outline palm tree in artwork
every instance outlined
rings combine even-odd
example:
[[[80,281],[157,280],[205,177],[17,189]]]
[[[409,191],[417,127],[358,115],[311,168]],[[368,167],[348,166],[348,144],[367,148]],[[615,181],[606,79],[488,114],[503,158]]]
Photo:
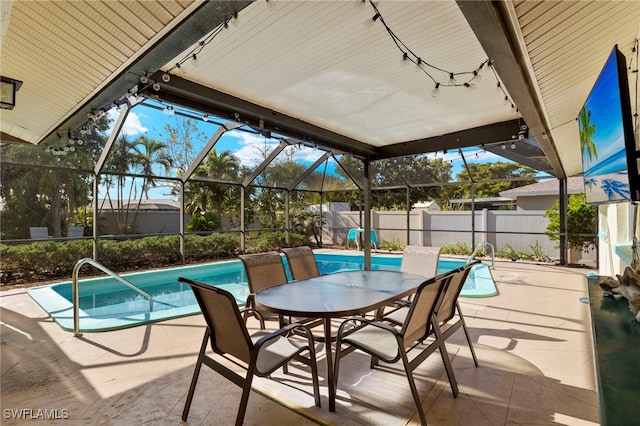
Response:
[[[580,112],[578,119],[580,126],[580,137],[581,151],[584,159],[585,152],[588,156],[589,163],[593,158],[597,159],[597,150],[592,138],[596,131],[596,126],[590,122],[591,115],[591,111],[584,108]]]

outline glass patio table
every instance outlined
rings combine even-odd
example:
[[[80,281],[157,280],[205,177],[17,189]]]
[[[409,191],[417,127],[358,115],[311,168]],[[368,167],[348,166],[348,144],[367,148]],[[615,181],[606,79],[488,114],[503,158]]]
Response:
[[[340,272],[288,283],[268,288],[256,293],[255,303],[267,310],[281,315],[311,318],[322,318],[324,322],[324,336],[327,365],[327,382],[329,393],[329,411],[335,411],[335,399],[336,393],[331,343],[332,339],[331,319],[363,314],[374,311],[399,299],[414,293],[419,285],[427,279],[423,276],[396,271],[378,270],[357,270]]]

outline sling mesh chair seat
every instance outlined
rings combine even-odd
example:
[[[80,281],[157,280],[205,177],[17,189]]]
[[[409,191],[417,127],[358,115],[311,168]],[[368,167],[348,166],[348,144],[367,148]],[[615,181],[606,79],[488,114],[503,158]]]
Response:
[[[293,280],[300,280],[312,278],[320,276],[319,270],[312,249],[306,245],[292,248],[282,248],[288,263],[291,274]],[[324,321],[321,319],[295,318],[298,322],[302,322],[312,330],[324,325]],[[323,333],[314,333],[314,339],[319,342],[324,342],[325,338]]]
[[[441,248],[436,246],[415,246],[409,245],[404,248],[401,262],[400,271],[403,272],[421,275],[428,279],[436,276]],[[396,302],[398,303],[396,304],[408,306],[410,302],[410,297]]]
[[[206,365],[241,387],[243,391],[236,419],[236,425],[242,425],[254,375],[261,377],[267,376],[294,359],[309,366],[311,371],[315,404],[320,407],[319,386],[314,344],[311,334],[303,325],[293,324],[266,335],[256,336],[249,335],[238,307],[232,294],[224,290],[180,276],[179,281],[189,284],[194,293],[207,325],[182,415],[183,422],[187,420],[202,364]],[[237,365],[241,362],[248,372],[243,377],[206,353],[208,341],[210,342],[213,352]],[[309,354],[308,358],[301,355],[306,350]]]
[[[424,276],[426,280],[436,276],[441,247],[431,246],[415,246],[409,245],[404,248],[401,261],[400,270],[402,272],[415,274]],[[411,295],[409,297],[394,301],[390,306],[395,308],[398,307],[408,307],[411,302]],[[384,316],[385,307],[381,307],[376,314],[378,319]],[[405,312],[398,324],[402,324],[406,312]]]
[[[439,328],[445,341],[453,335],[458,329],[462,328],[476,367],[479,365],[467,327],[458,301],[460,293],[468,277],[473,266],[481,262],[477,260],[447,273],[451,278],[444,290],[442,300],[435,312],[435,327]],[[409,307],[401,307],[383,316],[383,320],[399,325],[404,322],[409,310]]]
[[[291,273],[292,279],[299,280],[316,277],[320,275],[318,267],[312,249],[307,246],[299,246],[301,247],[286,248],[282,248],[282,252],[285,254]]]
[[[401,360],[407,377],[413,398],[421,423],[427,424],[413,376],[413,371],[430,355],[439,349],[454,397],[458,395],[458,388],[448,354],[438,328],[432,328],[436,308],[442,297],[443,291],[450,279],[451,275],[442,275],[426,281],[420,285],[410,305],[405,321],[399,329],[387,323],[371,320],[361,317],[352,317],[343,322],[339,328],[336,346],[335,374],[336,388],[339,376],[339,369],[341,358],[347,354],[357,349],[371,355],[371,368],[374,368],[379,359],[389,364]],[[407,353],[412,350],[420,350],[410,361]],[[425,339],[433,332],[435,337],[426,344]],[[349,346],[345,349],[341,348],[344,344]]]
[[[255,306],[255,294],[264,289],[277,285],[284,284],[288,282],[283,262],[280,254],[274,251],[262,253],[240,255],[239,257],[243,264],[245,269],[250,294],[247,298],[245,306],[259,312],[263,316],[258,318],[260,319],[261,329],[265,328],[264,319],[278,320],[280,328],[285,324],[281,316],[266,311]],[[244,317],[246,321],[248,313],[245,313]]]

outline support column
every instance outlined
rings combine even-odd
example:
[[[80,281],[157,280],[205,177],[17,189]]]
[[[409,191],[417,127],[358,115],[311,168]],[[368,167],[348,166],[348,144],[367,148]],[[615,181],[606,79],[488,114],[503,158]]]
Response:
[[[566,178],[561,178],[559,181],[559,215],[560,221],[559,225],[560,237],[560,264],[567,266],[568,236],[567,234],[568,230],[568,222],[567,213],[568,199],[567,182]]]
[[[370,162],[367,158],[364,162],[364,233],[363,237],[364,253],[364,270],[371,270],[371,234],[370,236],[371,228],[371,193],[370,170]]]

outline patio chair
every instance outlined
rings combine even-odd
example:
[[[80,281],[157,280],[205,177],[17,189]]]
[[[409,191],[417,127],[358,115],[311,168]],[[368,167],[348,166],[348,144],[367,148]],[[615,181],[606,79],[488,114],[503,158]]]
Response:
[[[180,276],[178,280],[189,285],[194,293],[207,325],[183,411],[182,420],[187,420],[199,374],[203,363],[243,389],[235,424],[242,426],[254,375],[261,377],[267,376],[294,359],[309,366],[311,370],[315,405],[320,407],[319,387],[314,344],[311,334],[304,326],[293,324],[274,332],[261,336],[249,335],[233,295],[225,290]],[[247,372],[245,378],[205,353],[209,341],[214,354],[234,364],[246,368]],[[309,359],[301,355],[305,351],[309,351]]]
[[[85,227],[82,226],[78,227],[68,227],[67,233],[67,237],[70,238],[79,238],[83,237],[84,233],[84,228]]]
[[[432,328],[436,308],[443,291],[451,276],[446,275],[429,279],[420,285],[409,309],[405,321],[399,329],[387,323],[371,320],[361,317],[350,317],[339,326],[336,347],[335,374],[336,388],[339,376],[339,369],[341,358],[347,354],[357,349],[371,355],[371,368],[375,368],[379,360],[389,363],[394,363],[402,359],[403,366],[421,423],[426,425],[426,421],[413,376],[413,371],[436,350],[439,349],[454,397],[458,395],[458,388],[448,354],[438,328]],[[421,351],[410,360],[407,353],[412,350]],[[429,340],[430,344],[422,344],[433,331],[435,338]],[[345,350],[341,347],[345,344],[350,345]]]
[[[437,271],[441,247],[431,246],[415,246],[409,245],[404,248],[400,267],[400,271],[410,273],[421,275],[427,278],[435,277],[437,275]],[[406,299],[403,299],[396,302],[398,304],[408,306],[410,302],[411,296]]]
[[[30,237],[32,240],[41,239],[48,239],[48,228],[46,227],[31,227],[29,228],[30,232]]]
[[[417,246],[407,245],[403,251],[400,269],[403,272],[418,274],[428,278],[436,276],[441,247],[421,246]]]
[[[436,323],[433,325],[441,330],[442,337],[445,341],[453,335],[458,329],[462,328],[464,332],[475,366],[479,365],[465,321],[458,300],[460,293],[469,274],[473,266],[481,262],[477,260],[445,274],[452,277],[447,284],[443,294],[442,300],[436,310],[435,317]],[[409,307],[402,307],[385,315],[383,319],[394,324],[399,325],[404,322],[409,310]]]
[[[359,234],[365,231],[361,228],[353,228],[348,231],[346,242],[346,248],[349,248],[351,240],[355,241],[357,250],[360,250]],[[372,228],[370,231],[370,242],[374,247],[377,251],[377,246],[379,242],[376,231]]]
[[[362,229],[358,228],[350,228],[348,232],[345,243],[347,250],[350,246],[350,242],[353,241],[355,242],[357,250],[359,250],[360,246],[359,239],[359,233],[363,231]]]
[[[281,316],[256,308],[255,303],[255,294],[261,290],[276,285],[284,284],[288,282],[282,258],[279,253],[274,251],[262,253],[238,255],[243,264],[246,272],[249,290],[250,293],[246,301],[245,306],[261,313],[260,321],[261,329],[265,328],[264,320],[269,319],[278,320],[280,328],[285,324]],[[244,316],[245,322],[249,315],[248,311]]]
[[[291,272],[292,279],[297,280],[306,279],[319,276],[320,274],[312,249],[307,246],[299,246],[301,247],[283,248],[282,251],[285,255]]]

